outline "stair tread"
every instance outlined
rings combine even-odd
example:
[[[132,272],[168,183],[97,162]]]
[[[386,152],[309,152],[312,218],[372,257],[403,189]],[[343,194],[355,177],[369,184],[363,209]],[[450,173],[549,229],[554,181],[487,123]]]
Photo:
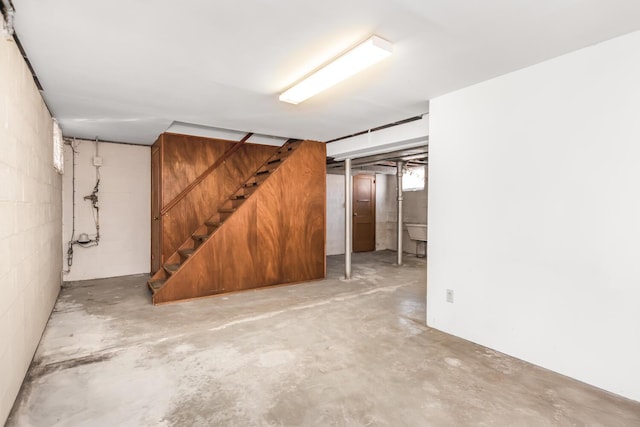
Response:
[[[301,141],[293,141],[282,146],[277,152],[278,154],[286,152],[290,152],[294,150],[295,150]]]
[[[164,284],[166,281],[166,279],[156,279],[154,280],[150,280],[148,281],[148,285],[154,290],[160,289]]]
[[[187,257],[191,256],[195,250],[195,249],[190,248],[188,249],[179,249],[178,252],[180,254]]]
[[[176,272],[179,269],[180,265],[181,264],[164,264],[163,266],[165,270],[172,273]]]
[[[216,221],[207,221],[206,220],[205,225],[212,227],[220,227],[222,224],[222,222]]]
[[[236,208],[220,208],[219,207],[218,212],[223,213],[232,213],[236,211]]]
[[[248,198],[248,196],[244,195],[235,195],[230,198],[232,200],[244,200]]]
[[[209,234],[200,234],[196,235],[192,235],[193,240],[194,239],[201,240],[206,240],[209,236]]]

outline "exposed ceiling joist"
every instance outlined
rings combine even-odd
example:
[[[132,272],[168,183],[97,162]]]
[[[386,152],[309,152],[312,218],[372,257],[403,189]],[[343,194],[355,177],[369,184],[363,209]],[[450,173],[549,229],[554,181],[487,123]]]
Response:
[[[357,169],[368,169],[373,171],[377,168],[386,168],[386,171],[381,173],[390,173],[389,169],[395,167],[395,162],[400,161],[405,162],[407,167],[420,166],[426,166],[428,163],[428,145],[425,146],[407,149],[386,153],[363,157],[352,160],[352,168]],[[344,169],[344,161],[336,161],[332,159],[328,159],[327,164],[327,171],[330,173],[343,173]]]

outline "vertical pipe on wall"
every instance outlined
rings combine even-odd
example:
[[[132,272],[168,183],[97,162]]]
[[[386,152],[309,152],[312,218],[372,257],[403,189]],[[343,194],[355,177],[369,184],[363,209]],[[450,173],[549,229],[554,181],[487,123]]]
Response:
[[[403,192],[402,188],[403,168],[403,161],[396,161],[397,171],[397,265],[402,265],[403,232]]]
[[[352,234],[352,201],[353,195],[352,195],[351,172],[351,159],[345,159],[345,279],[351,279],[351,270]]]

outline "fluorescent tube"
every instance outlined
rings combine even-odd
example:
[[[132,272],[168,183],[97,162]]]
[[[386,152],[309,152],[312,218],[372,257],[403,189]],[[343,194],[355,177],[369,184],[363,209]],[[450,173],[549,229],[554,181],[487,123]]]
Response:
[[[330,63],[321,68],[281,94],[279,100],[293,104],[297,104],[324,90],[325,90],[384,59],[392,54],[392,45],[387,41],[377,36],[373,36],[347,52]]]

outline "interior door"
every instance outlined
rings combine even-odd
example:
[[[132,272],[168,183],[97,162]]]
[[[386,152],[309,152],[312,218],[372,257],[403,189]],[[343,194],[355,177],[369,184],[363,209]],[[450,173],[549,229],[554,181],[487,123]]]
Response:
[[[162,243],[160,210],[161,212],[161,174],[160,151],[159,146],[153,146],[151,153],[151,275],[159,270],[162,262],[161,254]]]
[[[375,175],[353,175],[353,251],[358,252],[375,251],[375,226],[376,222],[375,215]]]

